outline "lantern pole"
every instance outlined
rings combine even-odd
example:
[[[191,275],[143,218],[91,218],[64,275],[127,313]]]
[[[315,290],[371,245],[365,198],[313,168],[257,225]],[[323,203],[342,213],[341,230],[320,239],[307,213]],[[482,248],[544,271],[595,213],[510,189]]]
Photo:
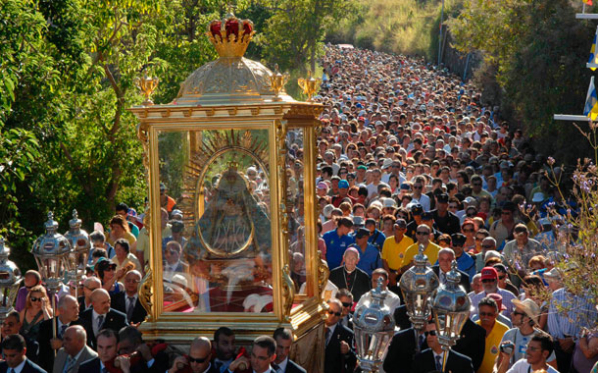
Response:
[[[460,337],[461,330],[466,321],[469,316],[471,303],[466,291],[463,287],[459,285],[461,276],[457,269],[457,261],[453,260],[450,271],[446,274],[447,283],[440,285],[433,296],[432,309],[438,337],[438,341],[443,350],[443,356],[442,371],[446,371],[446,365],[448,358],[448,353]]]
[[[46,234],[37,238],[32,249],[32,253],[36,260],[40,272],[47,285],[52,297],[52,313],[53,321],[52,326],[54,339],[57,335],[56,306],[56,302],[55,298],[66,274],[69,270],[70,264],[68,257],[71,251],[71,243],[66,237],[57,232],[58,224],[53,218],[53,212],[48,212],[48,220],[45,224]]]
[[[430,296],[439,286],[439,278],[429,266],[428,258],[424,253],[425,247],[420,244],[418,248],[418,253],[414,258],[414,266],[404,273],[399,283],[403,296],[409,318],[414,328],[418,334],[422,332],[431,313],[430,306]],[[416,351],[420,352],[421,346],[416,342]]]

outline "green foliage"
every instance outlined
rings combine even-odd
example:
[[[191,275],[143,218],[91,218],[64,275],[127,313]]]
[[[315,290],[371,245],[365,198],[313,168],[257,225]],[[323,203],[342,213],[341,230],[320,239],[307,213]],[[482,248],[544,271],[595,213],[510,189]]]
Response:
[[[147,194],[145,174],[142,164],[142,147],[136,137],[137,120],[126,109],[143,102],[135,81],[144,74],[160,77],[160,84],[154,95],[154,102],[167,103],[176,98],[180,85],[196,68],[217,57],[205,34],[209,21],[222,17],[233,8],[239,17],[253,19],[258,34],[257,43],[251,45],[247,56],[254,59],[268,58],[268,67],[279,61],[282,67],[305,69],[307,60],[317,55],[325,24],[342,16],[353,2],[342,0],[269,1],[265,2],[208,0],[4,0],[0,2],[0,160],[0,233],[13,249],[12,257],[24,270],[34,265],[29,251],[35,237],[42,234],[47,211],[52,210],[61,224],[60,231],[65,232],[73,208],[77,209],[86,229],[91,232],[94,222],[105,223],[113,213],[115,203],[123,201],[141,212]],[[182,143],[175,136],[160,144],[173,149]],[[180,177],[184,159],[175,161]],[[174,182],[169,187],[175,191],[181,187]]]
[[[479,0],[466,1],[462,14],[450,21],[451,31],[456,40],[456,47],[465,52],[483,50],[488,71],[495,71],[495,79],[502,90],[500,98],[510,121],[521,124],[525,131],[534,141],[534,146],[541,152],[554,155],[570,164],[589,151],[587,145],[574,140],[579,132],[567,122],[554,122],[553,113],[582,113],[590,74],[585,67],[595,29],[593,24],[575,19],[575,10],[567,0],[544,2],[532,0],[500,0],[491,2]]]
[[[351,43],[362,48],[369,48],[391,53],[400,53],[410,55],[419,55],[434,59],[437,52],[437,47],[438,24],[440,16],[441,2],[431,1],[405,0],[374,0],[363,4],[350,16],[340,22],[329,25],[330,31],[327,39],[332,42],[339,43]],[[459,5],[463,0],[445,0],[445,8]]]
[[[263,48],[264,58],[272,64],[277,63],[282,70],[304,69],[305,60],[311,62],[311,70],[315,70],[315,64],[317,56],[321,51],[321,44],[326,32],[325,25],[337,22],[355,10],[355,4],[353,0],[272,0],[269,8],[273,14],[268,20],[264,35],[257,41]]]

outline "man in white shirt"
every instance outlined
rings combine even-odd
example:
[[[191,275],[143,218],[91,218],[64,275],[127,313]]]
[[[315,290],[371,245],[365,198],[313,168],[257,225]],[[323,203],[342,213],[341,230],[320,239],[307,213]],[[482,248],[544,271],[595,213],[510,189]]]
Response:
[[[509,369],[508,368],[511,355],[505,352],[501,352],[501,363],[498,367],[497,373],[524,373],[533,372],[541,370],[545,370],[549,373],[558,373],[558,371],[551,366],[547,364],[546,360],[553,353],[553,341],[549,334],[542,333],[534,336],[528,344],[526,352],[526,357],[519,360]]]
[[[377,268],[379,269],[374,270],[371,277],[372,289],[377,288],[378,284],[378,279],[382,278],[383,281],[382,286],[382,290],[387,290],[387,295],[384,300],[384,304],[389,307],[392,313],[393,311],[400,306],[400,299],[398,295],[391,291],[388,291],[387,288],[389,281],[388,274],[386,270],[382,268]],[[369,291],[362,296],[359,301],[355,308],[356,309],[361,306],[364,302],[372,300],[371,291]]]

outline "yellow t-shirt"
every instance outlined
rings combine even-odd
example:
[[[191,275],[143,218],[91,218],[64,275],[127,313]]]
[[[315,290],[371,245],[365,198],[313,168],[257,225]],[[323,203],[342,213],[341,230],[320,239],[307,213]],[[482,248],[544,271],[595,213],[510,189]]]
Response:
[[[492,373],[496,359],[500,352],[499,347],[502,340],[503,336],[509,328],[504,324],[498,321],[496,321],[494,326],[491,331],[490,334],[486,336],[485,343],[485,351],[482,363],[476,373]],[[475,324],[481,325],[481,320],[477,320]]]
[[[413,245],[413,241],[409,236],[404,235],[402,240],[398,243],[395,242],[394,236],[387,237],[384,242],[381,255],[382,259],[386,261],[390,269],[397,270],[401,268],[402,261],[406,251],[409,246]]]
[[[425,248],[424,253],[428,258],[430,264],[433,265],[436,263],[439,250],[440,252],[441,247],[434,243],[430,241],[427,247]],[[410,264],[413,259],[418,253],[419,247],[419,243],[415,243],[410,246],[406,250],[404,258],[403,257],[402,267]]]

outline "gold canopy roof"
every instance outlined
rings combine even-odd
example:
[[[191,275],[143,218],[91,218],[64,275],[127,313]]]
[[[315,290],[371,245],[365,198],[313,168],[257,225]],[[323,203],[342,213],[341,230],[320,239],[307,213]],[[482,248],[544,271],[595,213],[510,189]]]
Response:
[[[255,104],[273,102],[296,102],[282,90],[275,99],[276,93],[272,86],[271,77],[275,74],[261,63],[242,57],[254,33],[251,21],[245,20],[238,20],[234,15],[230,14],[223,20],[213,22],[209,25],[207,35],[221,57],[204,65],[196,70],[181,84],[181,88],[175,101],[177,105],[190,105]]]

